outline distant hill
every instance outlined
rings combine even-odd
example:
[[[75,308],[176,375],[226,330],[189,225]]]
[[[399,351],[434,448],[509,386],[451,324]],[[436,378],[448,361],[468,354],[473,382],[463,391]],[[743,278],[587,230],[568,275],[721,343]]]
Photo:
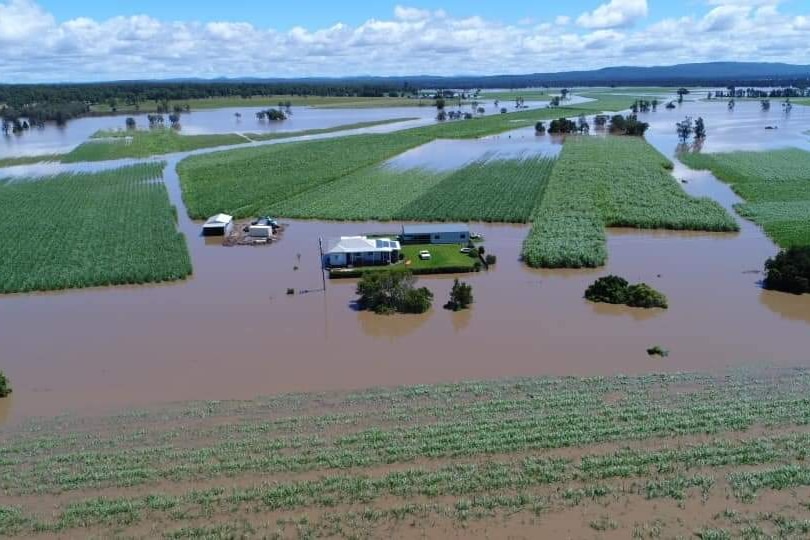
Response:
[[[164,82],[175,82],[192,83],[196,82],[289,83],[295,82],[309,85],[332,84],[339,81],[352,84],[401,87],[406,83],[412,87],[507,88],[542,86],[679,85],[703,85],[718,86],[730,84],[742,85],[776,85],[802,82],[810,83],[810,65],[796,65],[781,63],[743,62],[710,62],[647,67],[623,66],[610,67],[594,70],[487,76],[463,75],[445,77],[425,75],[383,77],[369,76],[347,77],[273,78],[258,78],[254,77],[205,79],[172,79]]]

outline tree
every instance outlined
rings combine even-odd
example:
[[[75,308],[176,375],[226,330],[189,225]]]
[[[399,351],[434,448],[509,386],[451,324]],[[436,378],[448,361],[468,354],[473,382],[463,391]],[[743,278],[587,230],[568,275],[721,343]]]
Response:
[[[468,284],[455,279],[454,284],[451,290],[449,301],[445,304],[445,308],[453,311],[457,311],[468,308],[473,302],[472,287]]]
[[[657,99],[653,99],[651,103],[652,111],[655,112],[656,112],[659,102]]]
[[[676,123],[676,128],[678,136],[681,142],[684,143],[686,142],[693,132],[693,125],[691,117],[687,116],[683,121]]]
[[[544,135],[546,132],[546,128],[543,121],[538,121],[535,125],[535,130],[537,135]]]
[[[788,115],[791,111],[793,106],[791,102],[789,96],[782,104],[783,111]]]
[[[564,134],[573,133],[576,131],[577,127],[575,122],[565,118],[560,118],[552,121],[551,120],[548,130],[549,133],[554,134]]]
[[[435,102],[436,109],[440,111],[444,109],[445,107],[445,102],[444,98],[437,98]]]
[[[12,393],[12,389],[8,380],[8,379],[2,371],[0,371],[0,398],[4,398],[8,396],[8,395]]]
[[[736,105],[734,98],[733,98],[729,100],[727,107],[729,111],[733,111],[735,107],[735,103]]]
[[[560,91],[561,99],[564,101],[568,99],[569,91],[567,88],[564,88]]]
[[[706,130],[704,122],[702,117],[698,117],[695,122],[694,129],[694,137],[696,141],[703,141],[706,137]]]
[[[409,270],[396,268],[390,270],[366,272],[357,284],[356,292],[359,296],[356,304],[362,309],[370,310],[380,314],[388,314],[397,312],[406,313],[423,313],[429,309],[434,295],[426,288],[415,288],[416,278]]]
[[[126,127],[131,130],[136,128],[136,122],[135,118],[131,117],[127,117],[125,121]]]
[[[588,134],[590,127],[584,114],[583,114],[578,117],[577,129],[580,134]]]
[[[596,129],[604,129],[606,126],[610,117],[604,114],[599,114],[594,117],[594,121]]]
[[[668,304],[666,296],[655,290],[645,283],[630,285],[627,289],[627,294],[626,305],[630,307],[649,308],[668,308]]]
[[[448,115],[447,115],[446,111],[443,110],[439,110],[439,111],[436,118],[439,121],[443,121],[447,120]]]
[[[625,117],[621,115],[614,115],[610,121],[610,129],[611,133],[619,135],[638,136],[643,136],[649,127],[649,124],[644,122],[639,121],[636,115],[632,114]]]
[[[623,278],[613,275],[609,275],[598,279],[585,290],[585,298],[593,302],[597,302],[615,304],[624,304],[627,299],[627,290],[629,283]]]
[[[766,277],[763,283],[764,288],[796,294],[810,293],[810,245],[802,247],[793,247],[782,251],[773,258],[769,258],[765,264]]]
[[[176,113],[171,113],[168,118],[172,126],[172,127],[177,128],[180,126],[180,115]]]

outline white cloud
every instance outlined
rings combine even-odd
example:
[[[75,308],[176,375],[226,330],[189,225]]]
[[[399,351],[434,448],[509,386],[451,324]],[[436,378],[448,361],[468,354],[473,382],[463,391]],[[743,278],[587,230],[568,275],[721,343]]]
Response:
[[[646,26],[629,24],[646,14],[646,3],[614,0],[586,15],[587,30],[571,25],[572,19],[564,15],[509,24],[478,16],[459,18],[440,10],[429,11],[399,6],[389,16],[353,25],[337,23],[319,28],[301,25],[288,30],[266,28],[249,21],[166,21],[143,15],[102,20],[85,17],[59,22],[33,0],[0,0],[0,82],[68,81],[181,77],[281,77],[436,74],[440,75],[522,73],[597,68],[616,64],[655,65],[725,59],[779,61],[805,63],[810,56],[810,13],[786,15],[779,12],[775,2],[716,1],[695,16],[658,20]],[[729,47],[728,35],[732,31],[744,37],[745,47]]]
[[[577,20],[577,24],[585,28],[600,29],[623,27],[629,26],[638,20],[647,16],[648,12],[647,0],[611,0],[607,3],[601,5],[591,12],[587,12],[580,15]]]

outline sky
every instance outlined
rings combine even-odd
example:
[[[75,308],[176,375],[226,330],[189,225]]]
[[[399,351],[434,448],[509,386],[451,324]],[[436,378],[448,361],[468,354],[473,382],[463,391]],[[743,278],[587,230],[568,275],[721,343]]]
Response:
[[[810,63],[810,0],[572,0],[551,2],[536,0],[458,0],[408,1],[300,0],[296,2],[177,0],[0,0],[0,83],[87,81],[184,77],[308,77],[312,76],[513,74],[591,69],[619,65],[644,66],[722,60]]]

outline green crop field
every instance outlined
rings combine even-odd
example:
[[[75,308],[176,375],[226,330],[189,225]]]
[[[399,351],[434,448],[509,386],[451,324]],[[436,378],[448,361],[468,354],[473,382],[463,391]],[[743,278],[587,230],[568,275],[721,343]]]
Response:
[[[249,142],[245,137],[235,134],[189,135],[182,135],[170,128],[159,128],[161,129],[121,131],[99,131],[88,140],[63,157],[62,161],[66,163],[112,160],[130,158],[141,158],[178,152],[182,152],[204,148],[237,144]]]
[[[717,203],[709,199],[697,199],[686,194],[669,172],[672,164],[642,138],[609,136],[605,137],[569,137],[551,175],[543,198],[532,216],[533,227],[523,245],[523,258],[532,267],[592,267],[604,265],[607,256],[604,227],[632,227],[646,229],[662,229],[716,231],[736,231],[739,227],[735,220]]]
[[[20,165],[24,165],[45,162],[58,162],[63,158],[64,154],[41,154],[43,155],[24,156],[0,158],[0,168]]]
[[[810,245],[810,152],[797,149],[784,149],[764,152],[740,152],[713,154],[702,154],[690,153],[682,155],[681,160],[691,168],[710,170],[717,178],[730,184],[732,189],[747,202],[735,206],[739,214],[762,226],[765,231],[779,246]]]
[[[525,222],[541,195],[554,163],[553,158],[531,157],[523,159],[483,159],[451,172],[439,172],[420,169],[398,170],[390,167],[372,166],[327,183],[280,202],[269,208],[270,213],[287,217],[350,220],[470,221]]]
[[[184,236],[176,230],[176,211],[170,204],[165,186],[159,180],[165,163],[150,163],[95,173],[66,174],[45,178],[26,178],[0,184],[0,205],[3,209],[3,219],[0,223],[0,293],[23,292],[124,284],[135,284],[183,279],[192,272]]]
[[[604,104],[590,103],[583,109],[572,107],[523,111],[462,121],[448,122],[385,134],[342,137],[336,140],[299,142],[271,147],[255,147],[231,150],[186,158],[177,166],[189,215],[194,218],[204,218],[223,211],[241,218],[272,209],[288,209],[293,217],[329,217],[340,215],[345,205],[335,199],[336,210],[327,209],[329,202],[323,199],[323,192],[316,192],[318,214],[308,216],[300,210],[311,203],[305,198],[285,204],[287,199],[359,172],[364,185],[370,185],[376,172],[372,170],[360,172],[364,168],[378,165],[397,154],[440,138],[476,138],[533,125],[536,121],[581,114],[611,106],[626,108],[632,103],[632,98],[620,98]],[[356,210],[345,219],[381,217],[395,212],[386,205],[362,215]],[[525,220],[525,207],[509,219]],[[383,181],[393,179],[389,174]],[[284,217],[284,212],[275,212]]]
[[[468,165],[448,175],[432,188],[413,200],[394,215],[398,219],[417,221],[477,221],[525,223],[541,197],[556,160],[546,157],[531,157],[522,159],[484,159]]]
[[[504,537],[519,531],[536,538],[563,521],[571,538],[590,538],[609,528],[619,538],[805,538],[810,531],[807,510],[810,469],[807,464],[810,379],[808,370],[759,369],[711,376],[693,373],[603,377],[544,377],[371,389],[352,392],[283,395],[252,400],[179,403],[102,417],[38,419],[0,430],[0,535],[50,537],[311,537],[330,536],[346,538],[420,536]]]
[[[252,216],[266,211],[275,204],[306,191],[331,182],[369,166],[383,161],[426,142],[425,138],[410,130],[402,133],[386,135],[358,135],[325,140],[246,148],[189,157],[179,163],[178,170],[189,215],[193,218],[204,218],[219,212],[226,212],[237,217]]]

